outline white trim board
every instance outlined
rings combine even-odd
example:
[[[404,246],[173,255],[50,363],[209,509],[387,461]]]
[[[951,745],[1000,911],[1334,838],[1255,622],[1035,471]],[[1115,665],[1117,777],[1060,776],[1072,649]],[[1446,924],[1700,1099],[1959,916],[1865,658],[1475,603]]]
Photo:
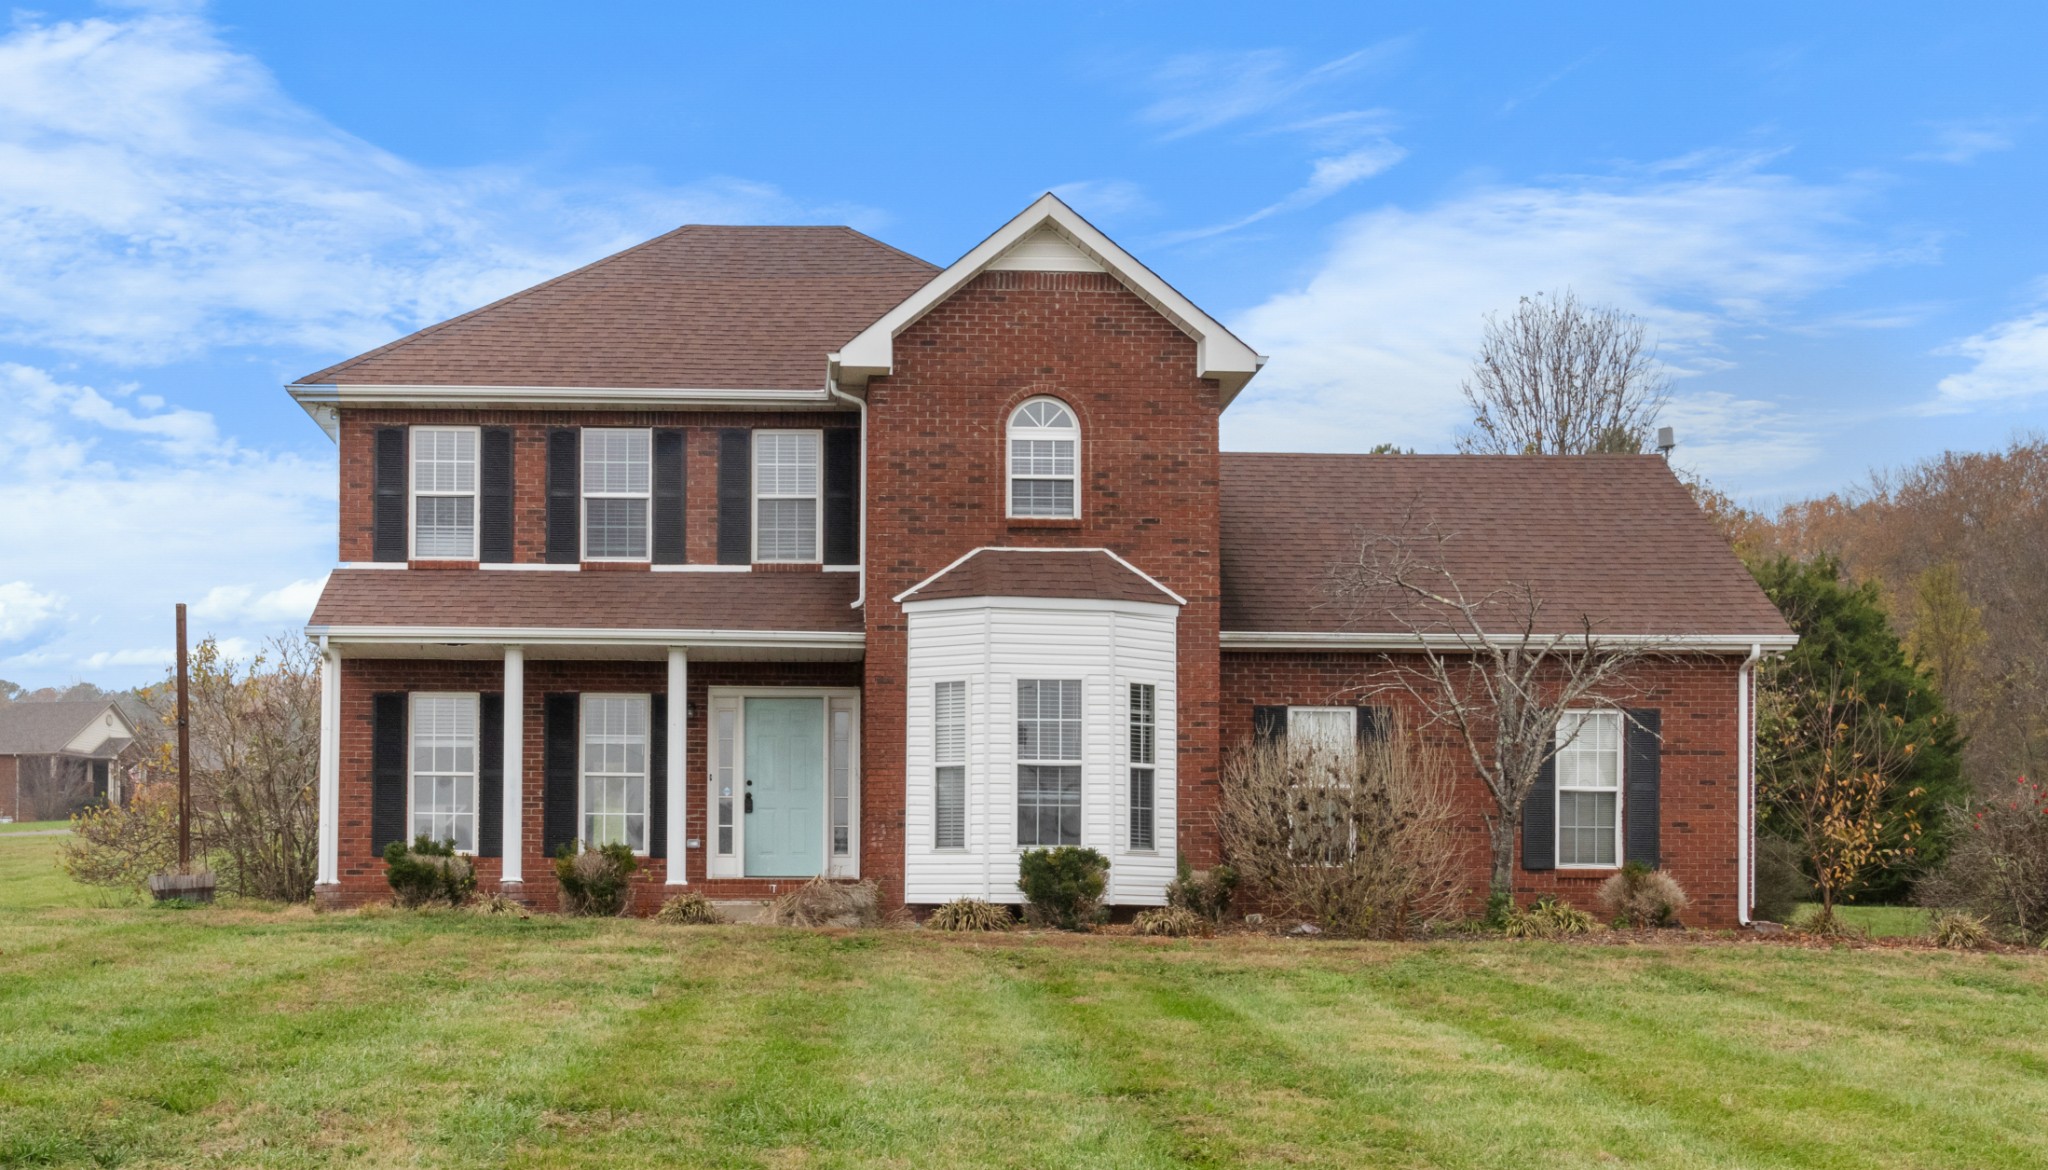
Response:
[[[788,408],[841,410],[825,387],[740,389],[716,388],[315,384],[293,383],[285,389],[331,439],[339,439],[338,407],[345,406],[385,406],[473,408],[491,406],[649,409],[662,407],[763,409]]]
[[[899,334],[1030,237],[1049,230],[1112,275],[1197,342],[1197,376],[1219,382],[1225,407],[1266,361],[1230,331],[1052,194],[1048,192],[829,357],[831,377],[841,384],[860,384],[893,371],[893,342]]]
[[[1470,640],[1447,634],[1316,632],[1224,632],[1219,635],[1222,650],[1257,651],[1413,651],[1425,648],[1455,652],[1467,646]],[[1744,636],[1732,635],[1594,635],[1592,643],[1677,652],[1745,654],[1758,645],[1767,651],[1784,652],[1798,643],[1797,635]],[[1584,635],[1537,635],[1527,639],[1530,645],[1572,647],[1586,644]],[[1497,646],[1522,643],[1521,636],[1504,635],[1490,641]]]

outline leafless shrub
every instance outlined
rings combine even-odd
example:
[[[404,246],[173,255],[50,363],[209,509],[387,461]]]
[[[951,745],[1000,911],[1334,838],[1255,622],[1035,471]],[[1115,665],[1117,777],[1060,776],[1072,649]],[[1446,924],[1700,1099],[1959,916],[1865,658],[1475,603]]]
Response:
[[[729,921],[711,902],[703,893],[694,890],[670,897],[663,902],[655,916],[658,921],[673,925],[722,925]]]
[[[2004,935],[2048,944],[2048,788],[2022,777],[2005,792],[1956,817],[1966,828],[1939,871],[1921,882],[1918,899],[1928,906],[1971,911]]]
[[[1313,921],[1330,935],[1398,937],[1460,911],[1462,860],[1456,835],[1452,783],[1440,757],[1395,727],[1386,738],[1347,754],[1313,753],[1278,743],[1246,743],[1227,757],[1220,823],[1225,851],[1242,881],[1275,911]]]
[[[1689,899],[1676,879],[1667,872],[1651,868],[1639,862],[1632,862],[1602,884],[1598,893],[1600,903],[1614,919],[1635,928],[1677,926],[1680,915],[1689,904]]]

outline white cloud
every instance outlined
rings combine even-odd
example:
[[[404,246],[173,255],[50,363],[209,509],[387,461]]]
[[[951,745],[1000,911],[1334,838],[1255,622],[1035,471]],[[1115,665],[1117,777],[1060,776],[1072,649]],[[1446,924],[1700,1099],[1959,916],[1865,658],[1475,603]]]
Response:
[[[2015,145],[2019,123],[2012,119],[1984,118],[1933,123],[1931,127],[1933,140],[1929,147],[1910,156],[1916,160],[1941,162],[1958,165],[1967,164],[1983,154],[2009,150]]]
[[[1139,184],[1127,180],[1104,179],[1077,181],[1053,186],[1050,191],[1091,219],[1113,219],[1117,217],[1152,212],[1156,207]]]
[[[2040,309],[2001,323],[1938,352],[1973,360],[1972,368],[1939,380],[1936,400],[1926,408],[1931,413],[1951,413],[1985,405],[2020,403],[2048,393],[2048,309]]]
[[[1188,54],[1171,58],[1150,73],[1146,83],[1156,96],[1140,113],[1141,120],[1162,127],[1169,139],[1200,133],[1251,117],[1276,111],[1338,80],[1364,72],[1384,70],[1413,47],[1412,37],[1391,38],[1312,67],[1300,68],[1286,51],[1272,49]]]
[[[1379,441],[1443,450],[1467,414],[1458,389],[1488,313],[1511,308],[1522,294],[1570,287],[1589,303],[1616,306],[1642,316],[1661,340],[1663,358],[1681,375],[1726,365],[1718,340],[1730,328],[1770,325],[1787,304],[1896,256],[1854,242],[1844,215],[1859,193],[1764,173],[1753,161],[1704,169],[1695,161],[1628,177],[1479,190],[1419,211],[1387,206],[1344,223],[1318,272],[1305,284],[1240,315],[1233,328],[1273,359],[1225,421],[1229,446],[1260,449],[1363,449]],[[1725,415],[1729,433],[1766,425],[1787,433],[1798,421],[1728,401],[1697,404],[1694,457],[1710,472],[1734,450],[1713,446],[1709,419]],[[1781,433],[1778,450],[1788,458],[1804,457],[1800,442]]]
[[[690,220],[808,219],[817,215],[763,184],[720,179],[677,190],[553,190],[504,168],[444,172],[421,168],[345,133],[293,101],[261,64],[225,46],[200,17],[180,11],[145,11],[111,19],[19,24],[0,40],[0,256],[0,338],[129,362],[163,361],[222,344],[293,343],[341,353],[361,350]]]
[[[1682,467],[1709,472],[1713,478],[1733,478],[1752,485],[1765,482],[1785,471],[1806,465],[1822,453],[1822,442],[1814,427],[1818,421],[1809,414],[1789,410],[1781,404],[1718,392],[1679,393],[1674,396],[1661,416],[1661,423],[1672,426],[1678,447],[1672,458]]]
[[[56,616],[63,606],[63,599],[57,595],[41,592],[25,581],[0,582],[0,643],[17,641],[36,631]]]
[[[309,616],[327,581],[324,576],[293,581],[280,587],[262,592],[250,585],[216,585],[191,610],[194,617],[216,620],[225,619],[278,624],[303,624]]]
[[[1309,181],[1288,196],[1240,218],[1220,224],[1168,234],[1160,241],[1165,244],[1187,242],[1228,233],[1273,216],[1313,205],[1358,182],[1382,172],[1407,157],[1404,148],[1387,141],[1379,141],[1337,155],[1314,160]]]

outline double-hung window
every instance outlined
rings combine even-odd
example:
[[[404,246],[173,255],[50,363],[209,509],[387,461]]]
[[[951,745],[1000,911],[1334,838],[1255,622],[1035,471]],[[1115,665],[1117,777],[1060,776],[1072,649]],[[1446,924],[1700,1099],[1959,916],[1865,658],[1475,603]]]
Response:
[[[1025,402],[1013,413],[1008,423],[1009,516],[1021,518],[1073,518],[1079,515],[1077,507],[1079,427],[1071,410],[1058,400],[1042,398]]]
[[[632,561],[648,559],[651,469],[651,431],[644,429],[585,428],[582,432],[582,479],[584,514],[584,559],[591,561]]]
[[[456,849],[470,853],[476,849],[477,823],[478,697],[474,694],[440,694],[414,693],[410,699],[411,756],[410,799],[412,834],[436,841],[452,841]]]
[[[584,695],[582,702],[582,841],[591,847],[623,842],[637,853],[646,851],[648,838],[649,699],[642,695]]]
[[[413,543],[412,556],[417,559],[477,560],[477,470],[479,431],[472,427],[415,427],[411,429]]]
[[[1155,848],[1156,795],[1155,784],[1157,737],[1156,685],[1152,684],[1131,684],[1129,688],[1129,832],[1129,849],[1150,851]]]
[[[1615,711],[1566,712],[1559,721],[1555,767],[1557,810],[1557,864],[1563,867],[1612,867],[1620,864],[1621,820],[1620,812],[1623,751],[1622,713]]]
[[[821,432],[758,430],[754,434],[755,474],[755,561],[813,563],[819,560],[820,468]]]
[[[1078,680],[1020,680],[1017,684],[1018,719],[1017,723],[1018,845],[1030,847],[1077,845],[1081,843],[1082,789],[1082,682]]]
[[[966,684],[960,680],[934,683],[934,849],[964,849],[966,845],[965,785],[967,740]]]

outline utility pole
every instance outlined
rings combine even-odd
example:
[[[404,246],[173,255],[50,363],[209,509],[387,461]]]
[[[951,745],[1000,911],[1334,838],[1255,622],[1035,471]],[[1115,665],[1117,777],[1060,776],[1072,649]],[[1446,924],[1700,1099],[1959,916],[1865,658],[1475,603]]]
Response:
[[[176,606],[176,663],[177,707],[176,716],[180,817],[179,840],[179,873],[191,873],[191,798],[190,775],[187,635],[187,606],[179,602]]]

